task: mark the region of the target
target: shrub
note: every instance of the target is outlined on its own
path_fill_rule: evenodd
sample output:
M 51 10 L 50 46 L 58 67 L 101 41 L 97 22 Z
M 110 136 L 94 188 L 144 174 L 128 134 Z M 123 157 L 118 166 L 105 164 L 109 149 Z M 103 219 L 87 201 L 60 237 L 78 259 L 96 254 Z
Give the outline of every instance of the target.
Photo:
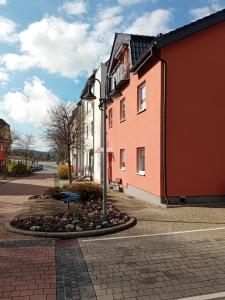
M 69 175 L 68 172 L 69 174 L 68 169 L 68 165 L 62 164 L 61 163 L 58 167 L 58 172 L 60 180 L 61 179 L 68 179 Z
M 67 192 L 68 191 L 76 193 L 79 193 L 81 198 L 81 201 L 85 201 L 84 202 L 92 200 L 102 199 L 102 187 L 98 184 L 91 182 L 80 183 L 76 183 L 78 182 L 70 184 L 64 186 L 64 188 Z
M 52 197 L 53 198 L 57 199 L 57 200 L 62 198 L 60 194 L 60 193 L 64 191 L 64 189 L 57 187 L 50 187 L 52 188 L 48 188 L 45 192 L 45 195 L 48 195 Z
M 17 164 L 19 165 L 14 165 L 12 169 L 13 174 L 16 176 L 23 176 L 30 175 L 31 173 L 30 167 L 27 166 L 23 164 Z

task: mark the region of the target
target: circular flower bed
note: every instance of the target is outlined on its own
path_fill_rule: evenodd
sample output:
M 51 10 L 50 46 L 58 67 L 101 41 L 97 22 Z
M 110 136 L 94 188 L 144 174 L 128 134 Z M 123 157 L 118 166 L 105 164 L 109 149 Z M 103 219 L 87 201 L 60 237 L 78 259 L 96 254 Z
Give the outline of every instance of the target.
M 76 203 L 69 213 L 59 213 L 52 216 L 43 216 L 17 217 L 11 220 L 10 224 L 14 227 L 19 229 L 31 231 L 50 232 L 77 232 L 95 230 L 112 227 L 126 223 L 130 219 L 126 214 L 121 212 L 117 209 L 110 203 L 108 205 L 108 209 L 105 215 L 102 212 L 102 200 L 93 200 L 83 204 L 81 203 Z

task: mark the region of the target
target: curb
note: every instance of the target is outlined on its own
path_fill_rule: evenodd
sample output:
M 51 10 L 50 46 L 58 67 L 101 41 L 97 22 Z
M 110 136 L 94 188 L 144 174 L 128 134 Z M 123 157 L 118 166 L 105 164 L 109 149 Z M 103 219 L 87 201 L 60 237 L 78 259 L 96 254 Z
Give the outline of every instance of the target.
M 129 221 L 128 221 L 124 224 L 118 225 L 114 227 L 100 229 L 96 230 L 76 232 L 47 232 L 29 231 L 16 228 L 10 225 L 10 220 L 6 222 L 4 226 L 5 226 L 6 230 L 13 232 L 18 234 L 27 235 L 38 237 L 53 238 L 59 238 L 63 239 L 80 238 L 98 236 L 114 233 L 127 229 L 135 225 L 136 225 L 137 221 L 135 217 L 131 217 Z

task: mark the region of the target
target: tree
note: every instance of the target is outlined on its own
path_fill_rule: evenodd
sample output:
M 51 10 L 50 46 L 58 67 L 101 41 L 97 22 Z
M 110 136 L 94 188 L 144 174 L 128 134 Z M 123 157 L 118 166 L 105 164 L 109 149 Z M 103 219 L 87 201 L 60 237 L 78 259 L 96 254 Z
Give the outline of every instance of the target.
M 50 145 L 54 145 L 54 147 L 61 157 L 63 153 L 67 159 L 68 163 L 69 182 L 72 183 L 71 160 L 71 152 L 72 146 L 75 148 L 79 147 L 82 142 L 83 144 L 83 136 L 82 132 L 83 128 L 83 118 L 82 109 L 74 103 L 68 102 L 63 102 L 52 107 L 48 112 L 47 118 L 43 125 L 44 136 Z
M 18 144 L 21 148 L 24 154 L 25 158 L 25 164 L 27 165 L 28 156 L 31 149 L 31 146 L 35 144 L 35 137 L 31 134 L 25 134 L 25 135 L 20 137 L 18 143 Z

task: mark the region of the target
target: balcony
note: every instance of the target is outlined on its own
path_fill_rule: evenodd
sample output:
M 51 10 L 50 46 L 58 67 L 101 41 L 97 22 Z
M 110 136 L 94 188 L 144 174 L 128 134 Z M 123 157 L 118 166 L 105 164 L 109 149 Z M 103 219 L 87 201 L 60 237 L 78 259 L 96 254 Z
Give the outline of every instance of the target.
M 130 65 L 127 63 L 121 63 L 116 69 L 114 73 L 112 74 L 113 78 L 111 78 L 110 91 L 110 96 L 114 96 L 113 95 L 115 91 L 115 82 L 116 80 L 116 84 L 117 90 L 122 88 L 123 87 L 129 82 L 130 76 Z

